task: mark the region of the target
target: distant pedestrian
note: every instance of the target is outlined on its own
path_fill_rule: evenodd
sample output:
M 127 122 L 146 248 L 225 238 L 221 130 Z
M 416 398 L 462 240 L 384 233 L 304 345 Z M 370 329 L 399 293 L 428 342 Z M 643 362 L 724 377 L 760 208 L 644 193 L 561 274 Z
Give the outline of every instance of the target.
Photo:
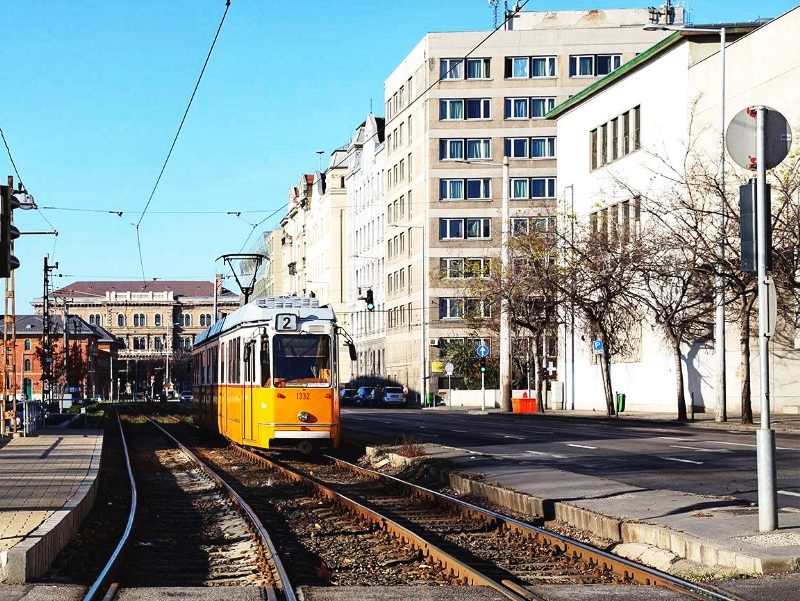
M 409 391 L 408 386 L 404 383 L 402 390 L 403 398 L 406 403 L 408 400 Z

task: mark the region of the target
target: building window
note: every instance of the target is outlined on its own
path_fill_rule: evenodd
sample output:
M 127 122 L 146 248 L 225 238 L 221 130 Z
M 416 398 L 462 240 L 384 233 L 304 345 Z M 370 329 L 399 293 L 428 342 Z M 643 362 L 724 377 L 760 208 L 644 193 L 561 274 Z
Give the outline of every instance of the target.
M 146 338 L 142 337 L 133 337 L 133 350 L 146 350 Z
M 510 185 L 510 198 L 516 200 L 551 198 L 555 198 L 555 178 L 511 178 Z
M 490 58 L 467 58 L 466 79 L 490 79 Z
M 440 200 L 464 200 L 464 180 L 458 179 L 440 179 Z
M 440 60 L 440 79 L 444 80 L 459 79 L 463 79 L 463 59 L 459 58 L 444 58 Z
M 163 350 L 163 346 L 162 341 L 160 338 L 155 338 L 154 341 L 154 347 L 156 351 L 161 351 Z
M 569 73 L 570 77 L 580 77 L 603 76 L 608 74 L 619 67 L 621 62 L 621 55 L 617 54 L 602 54 L 600 55 L 578 55 L 570 56 L 570 69 Z
M 529 111 L 530 103 L 530 99 L 526 97 L 524 98 L 504 98 L 504 119 L 527 119 L 531 116 Z
M 529 138 L 510 138 L 505 140 L 506 148 L 506 155 L 510 158 L 529 158 Z
M 491 237 L 491 218 L 441 218 L 439 221 L 439 240 L 488 239 Z
M 555 97 L 533 97 L 531 100 L 531 118 L 544 118 L 546 114 L 554 108 L 556 99 Z
M 154 319 L 154 324 L 159 327 L 162 326 L 162 315 L 160 314 L 155 314 Z
M 134 327 L 144 327 L 146 324 L 145 314 L 135 314 L 134 317 Z
M 505 78 L 510 79 L 541 78 L 549 78 L 556 77 L 556 56 L 535 56 L 533 57 L 506 57 L 505 62 Z
M 555 158 L 556 154 L 555 141 L 555 137 L 537 137 L 533 138 L 507 138 L 504 142 L 504 147 L 505 156 L 512 158 Z
M 440 160 L 464 160 L 464 140 L 450 140 L 442 139 L 440 142 Z
M 186 337 L 184 338 L 183 339 L 183 349 L 188 351 L 192 349 L 192 338 L 190 337 Z
M 640 148 L 640 107 L 637 106 L 619 115 L 590 131 L 590 169 L 593 170 L 601 167 L 610 162 L 623 157 Z
M 120 327 L 124 327 L 126 324 L 126 319 L 124 315 L 122 314 L 118 314 L 117 320 L 119 328 Z
M 556 158 L 556 141 L 555 137 L 535 137 L 531 139 L 531 158 Z
M 467 146 L 467 159 L 472 160 L 491 159 L 491 140 L 487 138 L 488 139 L 470 139 L 466 140 Z
M 25 339 L 24 342 L 24 350 L 26 351 L 30 351 L 31 349 L 31 340 L 29 339 Z
M 182 313 L 184 314 L 181 314 L 179 322 L 182 327 L 190 327 L 192 322 L 191 315 L 187 313 Z
M 465 299 L 464 308 L 465 316 L 473 318 L 485 319 L 491 317 L 490 306 L 488 302 L 482 299 L 473 298 Z
M 464 300 L 460 298 L 455 298 L 439 297 L 439 319 L 462 319 L 464 314 Z
M 439 116 L 440 120 L 462 120 L 465 118 L 464 111 L 464 99 L 440 99 L 440 112 Z
M 473 120 L 491 119 L 491 101 L 487 98 L 476 98 L 474 99 L 466 99 L 466 118 L 469 120 Z
M 440 274 L 443 279 L 456 279 L 473 278 L 477 277 L 484 278 L 489 277 L 490 273 L 490 258 L 440 258 Z
M 24 371 L 29 372 L 32 370 L 32 363 L 30 359 L 24 359 Z
M 465 157 L 465 149 L 467 160 L 486 160 L 491 159 L 491 138 L 481 138 L 477 139 L 440 139 L 440 160 L 463 160 Z

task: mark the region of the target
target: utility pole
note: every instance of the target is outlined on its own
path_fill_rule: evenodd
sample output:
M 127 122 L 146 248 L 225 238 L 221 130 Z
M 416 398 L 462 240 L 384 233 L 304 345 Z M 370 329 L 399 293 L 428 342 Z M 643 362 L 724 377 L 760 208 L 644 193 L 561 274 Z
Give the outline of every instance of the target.
M 43 301 L 43 340 L 42 338 L 43 352 L 42 379 L 43 380 L 42 391 L 42 401 L 44 405 L 52 399 L 52 358 L 53 354 L 51 334 L 50 291 L 50 272 L 58 268 L 58 263 L 50 265 L 48 261 L 48 256 L 44 256 Z

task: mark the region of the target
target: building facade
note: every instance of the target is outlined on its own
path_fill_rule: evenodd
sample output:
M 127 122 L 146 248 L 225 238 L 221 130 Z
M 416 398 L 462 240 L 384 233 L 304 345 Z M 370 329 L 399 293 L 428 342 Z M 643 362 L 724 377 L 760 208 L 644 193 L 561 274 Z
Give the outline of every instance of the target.
M 214 283 L 205 281 L 172 281 L 165 280 L 144 283 L 133 281 L 78 281 L 50 293 L 51 315 L 78 316 L 92 326 L 100 326 L 120 340 L 125 347 L 119 351 L 120 366 L 114 368 L 121 394 L 128 394 L 187 389 L 191 384 L 187 368 L 194 336 L 214 322 Z M 219 317 L 238 308 L 239 297 L 220 286 L 217 296 L 217 311 Z M 40 315 L 43 309 L 42 298 L 31 301 L 34 308 Z
M 60 365 L 54 365 L 50 374 L 61 374 L 53 383 L 51 398 L 60 398 L 65 385 L 64 348 L 68 348 L 68 353 L 80 353 L 80 359 L 75 363 L 83 366 L 84 373 L 74 377 L 73 385 L 79 387 L 81 395 L 91 398 L 108 398 L 111 393 L 112 375 L 121 345 L 114 335 L 103 328 L 74 315 L 69 315 L 65 329 L 63 317 L 51 316 L 49 328 L 54 356 L 60 361 Z M 43 331 L 43 317 L 38 315 L 18 315 L 15 320 L 16 330 L 16 372 L 14 380 L 17 388 L 17 399 L 41 400 L 44 387 L 42 363 Z
M 488 32 L 433 33 L 426 35 L 385 81 L 386 120 L 385 124 L 386 282 L 385 308 L 387 319 L 385 372 L 416 390 L 436 390 L 442 373 L 431 372 L 441 367 L 440 356 L 449 342 L 462 341 L 475 345 L 482 341 L 492 346 L 497 334 L 489 328 L 468 329 L 464 313 L 488 317 L 493 309 L 465 296 L 465 275 L 482 276 L 499 253 L 501 228 L 502 158 L 510 157 L 510 194 L 512 228 L 551 227 L 546 217 L 553 213 L 557 197 L 556 162 L 562 151 L 556 139 L 555 122 L 543 118 L 555 106 L 617 68 L 667 34 L 642 31 L 651 18 L 647 9 L 520 13 L 514 21 L 512 30 L 499 31 L 481 44 Z
M 632 214 L 626 209 L 634 200 L 630 190 L 647 190 L 650 197 L 670 188 L 688 158 L 694 156 L 707 165 L 714 176 L 719 164 L 721 132 L 721 58 L 718 34 L 684 33 L 671 36 L 638 57 L 625 73 L 615 74 L 556 108 L 560 148 L 570 159 L 558 163 L 558 183 L 568 210 L 586 224 L 599 214 L 599 221 L 622 228 Z M 781 111 L 795 131 L 800 127 L 800 93 L 797 86 L 797 60 L 780 51 L 792 44 L 800 21 L 800 7 L 763 25 L 729 26 L 726 51 L 725 124 L 744 108 L 763 104 Z M 612 364 L 611 372 L 615 388 L 626 393 L 630 409 L 674 411 L 676 370 L 670 349 L 650 318 L 646 315 L 637 354 Z M 780 413 L 800 413 L 800 354 L 795 320 L 788 320 L 771 341 L 772 407 Z M 683 346 L 684 393 L 698 411 L 714 412 L 716 405 L 716 364 L 713 338 Z M 568 400 L 581 409 L 604 407 L 598 369 L 588 342 L 576 335 L 574 378 L 563 374 Z M 741 331 L 735 304 L 728 306 L 725 349 L 727 414 L 739 415 L 742 372 Z M 739 186 L 752 176 L 726 158 L 726 194 L 731 206 L 735 205 Z M 753 411 L 758 413 L 759 359 L 757 336 L 750 340 L 750 367 Z M 567 358 L 573 355 L 570 332 L 565 331 L 561 346 Z M 633 146 L 624 146 L 625 123 L 630 124 Z M 728 235 L 736 241 L 739 224 L 729 221 Z M 642 210 L 642 224 L 650 217 Z
M 345 184 L 347 195 L 347 241 L 350 290 L 347 296 L 347 310 L 350 316 L 351 334 L 356 344 L 358 359 L 352 374 L 359 376 L 385 376 L 386 334 L 385 302 L 386 296 L 384 269 L 386 254 L 394 249 L 387 248 L 385 227 L 386 211 L 384 199 L 384 120 L 370 113 L 367 118 L 355 131 L 348 149 L 349 160 Z M 371 289 L 376 303 L 373 311 L 368 310 L 365 303 L 366 295 Z

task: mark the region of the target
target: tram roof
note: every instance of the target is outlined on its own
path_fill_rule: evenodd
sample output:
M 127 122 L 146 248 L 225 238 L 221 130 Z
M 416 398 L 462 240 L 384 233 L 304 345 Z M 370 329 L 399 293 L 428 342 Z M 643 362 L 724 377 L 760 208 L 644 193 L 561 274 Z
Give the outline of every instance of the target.
M 318 299 L 310 297 L 285 296 L 283 297 L 268 297 L 258 299 L 241 307 L 218 321 L 208 328 L 199 332 L 195 338 L 194 344 L 198 344 L 206 340 L 231 330 L 242 324 L 249 323 L 265 323 L 273 320 L 275 315 L 288 312 L 297 314 L 302 321 L 317 320 L 328 322 L 335 322 L 336 318 L 333 309 L 328 305 L 320 306 Z

